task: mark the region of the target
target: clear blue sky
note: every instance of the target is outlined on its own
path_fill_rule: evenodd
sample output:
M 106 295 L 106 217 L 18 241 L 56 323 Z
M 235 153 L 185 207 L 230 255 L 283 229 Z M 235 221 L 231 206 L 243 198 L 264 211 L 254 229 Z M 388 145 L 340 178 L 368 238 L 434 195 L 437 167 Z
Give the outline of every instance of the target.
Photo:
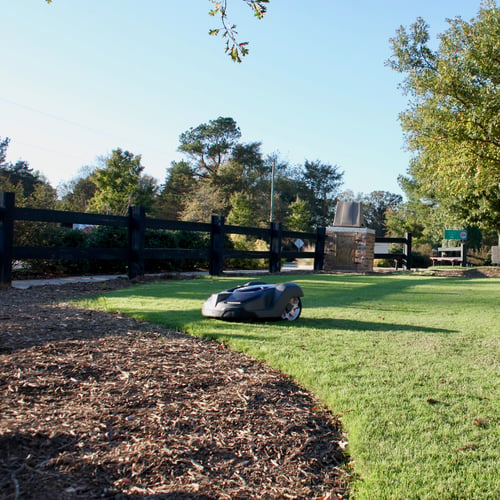
M 243 142 L 261 141 L 264 154 L 275 152 L 293 164 L 303 164 L 305 159 L 338 165 L 345 172 L 343 189 L 366 193 L 377 189 L 401 193 L 396 176 L 406 172 L 408 158 L 397 116 L 408 104 L 398 87 L 401 77 L 383 65 L 390 55 L 389 39 L 400 25 L 409 26 L 420 15 L 430 25 L 433 39 L 448 26 L 444 19 L 460 16 L 468 20 L 477 14 L 481 0 L 271 0 L 266 17 L 259 22 L 241 0 L 229 0 L 229 14 L 239 30 L 242 41 L 250 41 L 250 54 L 238 65 L 225 56 L 222 39 L 208 36 L 208 29 L 218 26 L 218 19 L 208 16 L 209 0 L 54 0 L 50 6 L 42 0 L 0 0 L 1 24 L 0 137 L 11 137 L 8 160 L 26 160 L 55 186 L 76 176 L 83 165 L 96 165 L 96 159 L 120 147 L 142 156 L 145 172 L 163 183 L 169 163 L 182 157 L 177 151 L 179 135 L 189 128 L 224 115 L 234 118 L 241 129 Z

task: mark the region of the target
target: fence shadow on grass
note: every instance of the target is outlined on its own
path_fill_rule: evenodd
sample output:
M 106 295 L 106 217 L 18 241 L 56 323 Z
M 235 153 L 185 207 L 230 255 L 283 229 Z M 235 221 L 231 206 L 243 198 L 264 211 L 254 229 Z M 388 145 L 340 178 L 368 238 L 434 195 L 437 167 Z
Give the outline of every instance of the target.
M 379 322 L 344 319 L 336 319 L 326 318 L 322 319 L 314 318 L 305 318 L 303 317 L 298 320 L 300 322 L 300 326 L 309 329 L 331 330 L 333 336 L 337 330 L 357 332 L 419 332 L 424 333 L 447 334 L 457 333 L 456 330 L 429 327 L 419 325 L 419 326 L 386 322 L 384 319 Z
M 304 288 L 305 295 L 303 300 L 304 304 L 311 304 L 311 307 L 342 307 L 369 303 L 373 301 L 379 303 L 385 300 L 387 296 L 407 296 L 407 304 L 412 303 L 412 297 L 417 294 L 422 295 L 434 294 L 430 291 L 422 288 L 429 285 L 437 286 L 439 282 L 443 284 L 439 291 L 439 295 L 456 294 L 456 284 L 464 281 L 459 278 L 442 280 L 434 278 L 411 277 L 407 279 L 403 276 L 365 275 L 317 275 L 315 280 L 305 280 L 302 284 L 300 278 L 296 281 Z

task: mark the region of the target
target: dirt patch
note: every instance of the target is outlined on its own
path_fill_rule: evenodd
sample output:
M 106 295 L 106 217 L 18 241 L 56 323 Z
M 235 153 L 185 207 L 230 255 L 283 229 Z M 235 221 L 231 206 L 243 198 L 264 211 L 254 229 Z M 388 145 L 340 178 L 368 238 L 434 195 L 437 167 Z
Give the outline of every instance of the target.
M 113 280 L 104 285 L 92 283 L 0 290 L 0 498 L 150 498 L 210 499 L 277 498 L 347 498 L 348 467 L 342 452 L 344 443 L 338 419 L 323 409 L 315 399 L 280 373 L 216 343 L 190 337 L 152 324 L 139 322 L 114 314 L 78 309 L 66 302 L 71 299 L 129 285 L 128 280 Z
M 447 269 L 439 268 L 440 269 L 435 269 L 431 267 L 426 270 L 434 276 L 449 277 L 478 278 L 496 278 L 500 277 L 500 266 L 492 267 L 465 268 L 457 266 L 451 266 Z

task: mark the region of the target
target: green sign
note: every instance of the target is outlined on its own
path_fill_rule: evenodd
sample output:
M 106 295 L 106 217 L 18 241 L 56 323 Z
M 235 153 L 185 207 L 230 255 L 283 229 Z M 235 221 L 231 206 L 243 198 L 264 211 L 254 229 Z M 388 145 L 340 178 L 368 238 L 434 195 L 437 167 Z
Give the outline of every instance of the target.
M 467 238 L 467 231 L 465 230 L 445 230 L 444 239 L 455 240 L 466 240 Z

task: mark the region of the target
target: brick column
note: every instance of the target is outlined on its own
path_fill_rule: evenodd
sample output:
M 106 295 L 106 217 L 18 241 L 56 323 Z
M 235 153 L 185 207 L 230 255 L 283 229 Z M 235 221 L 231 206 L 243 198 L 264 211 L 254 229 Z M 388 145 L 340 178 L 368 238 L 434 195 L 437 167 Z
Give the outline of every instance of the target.
M 331 227 L 327 229 L 327 237 L 325 247 L 325 263 L 324 267 L 325 271 L 341 270 L 361 272 L 369 272 L 373 271 L 374 250 L 375 242 L 375 231 L 367 228 L 337 227 Z

